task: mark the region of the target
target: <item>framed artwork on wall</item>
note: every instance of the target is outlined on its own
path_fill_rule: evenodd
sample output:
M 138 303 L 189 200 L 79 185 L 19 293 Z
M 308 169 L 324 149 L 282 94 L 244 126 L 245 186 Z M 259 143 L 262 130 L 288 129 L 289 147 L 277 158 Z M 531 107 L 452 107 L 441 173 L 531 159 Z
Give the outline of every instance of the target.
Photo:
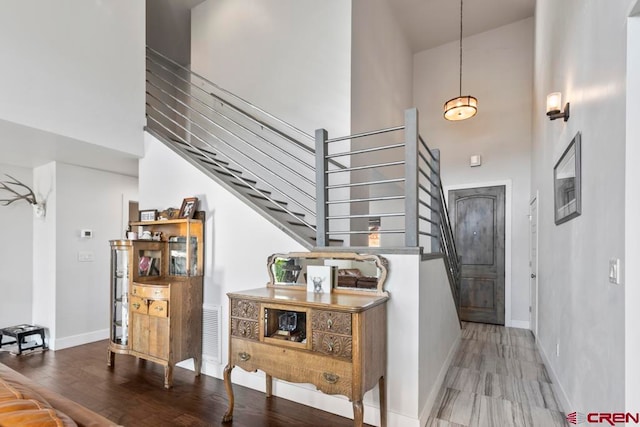
M 554 196 L 555 224 L 558 225 L 577 217 L 581 214 L 581 134 L 579 131 L 574 137 L 554 167 Z

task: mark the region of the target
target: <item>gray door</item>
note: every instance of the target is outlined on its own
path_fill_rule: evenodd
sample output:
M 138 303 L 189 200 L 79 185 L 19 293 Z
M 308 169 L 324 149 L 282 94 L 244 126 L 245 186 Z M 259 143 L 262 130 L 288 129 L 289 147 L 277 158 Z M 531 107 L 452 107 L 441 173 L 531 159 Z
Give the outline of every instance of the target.
M 505 274 L 504 267 L 505 229 L 505 186 L 495 186 L 449 191 L 449 200 L 450 214 L 456 245 L 461 261 L 460 315 L 462 320 L 467 321 L 497 324 L 504 325 L 504 292 Z

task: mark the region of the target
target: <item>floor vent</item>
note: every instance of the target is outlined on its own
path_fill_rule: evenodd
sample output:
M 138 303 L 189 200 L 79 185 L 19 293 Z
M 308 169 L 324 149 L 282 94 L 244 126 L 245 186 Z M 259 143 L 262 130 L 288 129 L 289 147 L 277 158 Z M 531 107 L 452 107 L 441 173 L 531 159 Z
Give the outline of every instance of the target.
M 205 304 L 203 307 L 203 335 L 202 339 L 203 347 L 203 359 L 213 362 L 221 363 L 221 335 L 220 331 L 221 325 L 221 306 L 209 305 Z

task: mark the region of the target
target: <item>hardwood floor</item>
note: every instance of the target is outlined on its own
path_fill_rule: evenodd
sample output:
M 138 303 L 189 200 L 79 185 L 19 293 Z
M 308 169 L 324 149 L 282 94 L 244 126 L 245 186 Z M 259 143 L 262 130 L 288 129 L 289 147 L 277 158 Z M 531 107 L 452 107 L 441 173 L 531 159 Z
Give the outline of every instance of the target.
M 462 337 L 460 345 L 446 376 L 426 427 L 450 427 L 467 426 L 534 427 L 569 426 L 551 386 L 551 381 L 541 358 L 535 346 L 534 338 L 530 330 L 476 323 L 463 323 Z
M 4 352 L 0 353 L 1 362 L 48 387 L 123 425 L 131 427 L 162 426 L 218 426 L 228 403 L 222 381 L 203 375 L 197 379 L 190 370 L 175 368 L 174 387 L 168 391 L 163 388 L 163 367 L 129 356 L 117 355 L 115 369 L 106 367 L 107 342 L 103 341 L 54 352 L 50 351 L 16 357 Z M 469 426 L 530 427 L 569 426 L 551 387 L 551 381 L 538 353 L 531 331 L 484 324 L 464 323 L 461 342 L 426 426 L 448 427 Z M 352 426 L 352 420 L 276 397 L 267 398 L 260 392 L 234 385 L 235 406 L 233 423 L 224 425 L 237 427 L 286 426 Z
M 191 371 L 177 367 L 174 372 L 174 386 L 169 391 L 163 388 L 163 368 L 156 364 L 124 355 L 116 355 L 115 368 L 107 368 L 107 340 L 85 345 L 57 351 L 49 351 L 13 356 L 6 352 L 0 352 L 0 362 L 20 372 L 24 375 L 122 425 L 130 427 L 191 426 L 195 427 L 224 425 L 237 427 L 284 426 L 353 426 L 352 420 L 276 397 L 266 399 L 263 393 L 239 386 L 234 384 L 235 398 L 234 421 L 223 425 L 221 419 L 227 407 L 227 398 L 222 381 L 203 375 L 196 378 Z

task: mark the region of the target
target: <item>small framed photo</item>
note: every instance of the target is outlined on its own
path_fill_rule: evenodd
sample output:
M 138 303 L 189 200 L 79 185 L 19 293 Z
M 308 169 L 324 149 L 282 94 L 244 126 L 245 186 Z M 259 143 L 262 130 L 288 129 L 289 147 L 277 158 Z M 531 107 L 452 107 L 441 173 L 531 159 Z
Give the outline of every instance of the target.
M 146 221 L 154 221 L 157 219 L 157 215 L 158 211 L 156 210 L 140 210 L 139 213 L 139 219 L 141 222 Z
M 179 214 L 179 218 L 184 219 L 192 219 L 198 207 L 198 197 L 192 197 L 183 199 L 182 205 Z
M 330 293 L 332 288 L 332 281 L 334 270 L 332 266 L 307 265 L 307 292 L 320 293 Z
M 581 134 L 579 131 L 572 140 L 556 164 L 553 171 L 554 181 L 554 194 L 555 224 L 558 225 L 577 217 L 581 214 Z

